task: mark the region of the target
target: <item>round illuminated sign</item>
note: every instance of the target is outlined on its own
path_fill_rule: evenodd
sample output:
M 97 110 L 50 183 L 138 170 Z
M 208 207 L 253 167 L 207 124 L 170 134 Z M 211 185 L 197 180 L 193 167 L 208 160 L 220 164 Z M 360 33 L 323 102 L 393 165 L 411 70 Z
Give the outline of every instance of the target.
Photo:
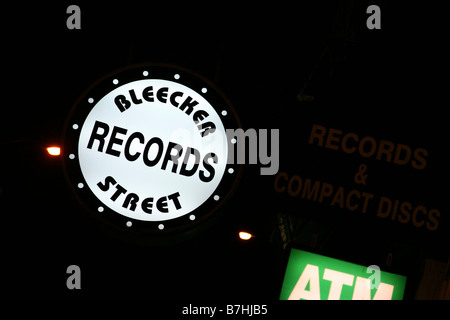
M 216 87 L 201 77 L 184 69 L 165 65 L 146 65 L 131 67 L 111 74 L 94 84 L 76 103 L 66 123 L 64 142 L 64 164 L 67 178 L 80 200 L 100 218 L 121 229 L 132 230 L 147 234 L 160 234 L 194 227 L 210 217 L 228 196 L 233 188 L 241 167 L 227 161 L 233 137 L 227 137 L 226 130 L 239 128 L 239 121 L 229 102 Z

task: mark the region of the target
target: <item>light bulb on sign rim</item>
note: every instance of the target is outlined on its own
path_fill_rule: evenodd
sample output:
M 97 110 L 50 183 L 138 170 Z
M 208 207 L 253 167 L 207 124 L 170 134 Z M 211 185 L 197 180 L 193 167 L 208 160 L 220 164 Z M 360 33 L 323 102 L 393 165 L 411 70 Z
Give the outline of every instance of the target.
M 51 147 L 47 147 L 46 149 L 49 155 L 54 156 L 60 156 L 61 154 L 61 148 L 57 146 L 49 146 Z

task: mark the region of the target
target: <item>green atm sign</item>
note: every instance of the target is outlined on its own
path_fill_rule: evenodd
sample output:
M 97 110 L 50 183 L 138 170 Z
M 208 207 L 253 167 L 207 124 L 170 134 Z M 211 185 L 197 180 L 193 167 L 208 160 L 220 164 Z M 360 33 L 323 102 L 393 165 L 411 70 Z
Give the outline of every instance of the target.
M 407 277 L 382 271 L 376 266 L 367 267 L 312 253 L 296 249 L 292 249 L 289 259 L 280 296 L 280 300 L 402 300 Z

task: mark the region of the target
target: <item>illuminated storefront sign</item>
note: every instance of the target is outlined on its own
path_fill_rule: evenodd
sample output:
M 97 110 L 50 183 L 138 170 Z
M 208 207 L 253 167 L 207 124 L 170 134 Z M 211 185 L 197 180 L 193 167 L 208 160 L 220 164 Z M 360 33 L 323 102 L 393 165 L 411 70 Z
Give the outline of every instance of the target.
M 401 300 L 403 297 L 407 277 L 379 270 L 373 270 L 370 268 L 352 263 L 296 249 L 292 249 L 289 259 L 284 279 L 280 297 L 281 300 Z M 378 277 L 373 276 L 374 272 L 379 272 Z
M 229 144 L 226 134 L 227 128 L 239 128 L 239 122 L 229 102 L 216 87 L 201 77 L 186 70 L 165 65 L 147 65 L 128 68 L 105 77 L 89 89 L 74 106 L 66 124 L 64 143 L 64 162 L 68 180 L 81 201 L 100 218 L 119 228 L 159 234 L 189 228 L 210 217 L 227 197 L 232 190 L 240 170 L 240 165 L 227 163 Z

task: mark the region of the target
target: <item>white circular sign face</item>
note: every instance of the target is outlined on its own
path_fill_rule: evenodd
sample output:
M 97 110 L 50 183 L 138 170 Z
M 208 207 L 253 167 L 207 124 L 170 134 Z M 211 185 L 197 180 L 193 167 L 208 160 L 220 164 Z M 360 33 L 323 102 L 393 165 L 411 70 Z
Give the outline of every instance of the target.
M 215 87 L 200 77 L 185 70 L 161 65 L 148 65 L 128 69 L 106 77 L 88 90 L 75 106 L 66 124 L 64 161 L 68 179 L 82 202 L 103 219 L 128 228 L 132 227 L 161 232 L 197 223 L 209 216 L 228 195 L 235 183 L 239 166 L 227 163 L 232 137 L 227 137 L 227 129 L 238 128 L 238 121 L 229 103 Z
M 227 163 L 227 144 L 225 130 L 220 117 L 208 101 L 195 91 L 181 84 L 165 80 L 150 79 L 135 81 L 125 84 L 110 92 L 95 104 L 82 126 L 78 147 L 78 151 L 81 170 L 89 188 L 106 206 L 123 215 L 137 220 L 164 221 L 185 215 L 199 207 L 213 194 L 224 174 Z M 211 123 L 215 130 L 198 129 L 202 123 Z M 122 110 L 118 107 L 130 103 L 128 109 Z M 116 97 L 124 97 L 121 101 Z

